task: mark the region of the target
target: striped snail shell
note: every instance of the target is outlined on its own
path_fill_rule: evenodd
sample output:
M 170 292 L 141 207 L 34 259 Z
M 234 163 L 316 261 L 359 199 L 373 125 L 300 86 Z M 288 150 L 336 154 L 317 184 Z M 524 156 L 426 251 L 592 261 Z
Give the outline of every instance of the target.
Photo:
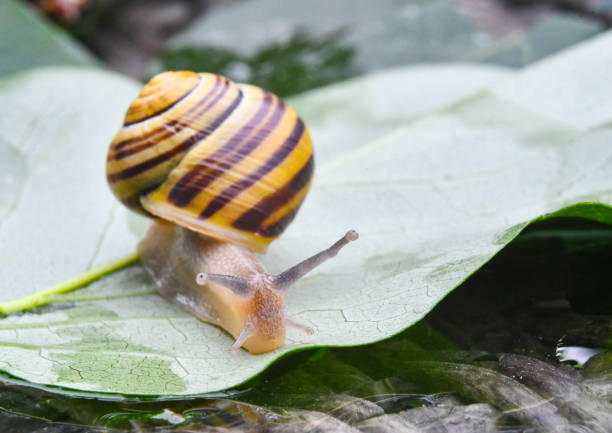
M 141 261 L 161 295 L 201 320 L 221 327 L 234 337 L 233 351 L 243 347 L 254 354 L 276 349 L 284 344 L 286 325 L 311 333 L 312 329 L 287 317 L 284 311 L 284 293 L 289 286 L 359 236 L 352 230 L 331 246 L 278 275 L 269 275 L 252 252 L 264 252 L 270 242 L 281 234 L 294 217 L 310 187 L 314 166 L 311 138 L 303 122 L 289 106 L 272 93 L 255 86 L 235 83 L 216 74 L 180 71 L 162 73 L 151 80 L 128 108 L 123 125 L 110 144 L 107 159 L 107 180 L 115 196 L 131 209 L 156 218 L 138 248 Z
M 212 237 L 239 244 L 257 252 L 263 252 L 270 242 L 281 234 L 294 217 L 310 187 L 314 166 L 312 143 L 308 131 L 293 109 L 272 93 L 255 86 L 235 83 L 219 75 L 182 71 L 162 73 L 151 79 L 128 109 L 123 126 L 115 136 L 109 148 L 107 160 L 107 178 L 112 191 L 124 204 L 135 210 L 148 213 Z

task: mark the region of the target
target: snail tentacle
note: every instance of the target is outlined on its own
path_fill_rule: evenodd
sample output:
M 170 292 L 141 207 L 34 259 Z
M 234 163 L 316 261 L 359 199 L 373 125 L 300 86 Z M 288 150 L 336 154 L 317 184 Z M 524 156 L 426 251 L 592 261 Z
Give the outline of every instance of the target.
M 311 327 L 307 325 L 301 323 L 287 316 L 285 316 L 285 323 L 286 325 L 304 332 L 309 335 L 313 335 L 315 330 Z
M 350 242 L 358 239 L 358 233 L 354 230 L 349 230 L 345 235 L 328 248 L 295 265 L 279 275 L 273 276 L 264 273 L 269 279 L 273 288 L 280 291 L 285 290 L 306 274 L 327 260 L 336 256 L 341 249 Z M 201 272 L 197 274 L 195 279 L 197 284 L 203 286 L 210 282 L 220 285 L 231 290 L 238 295 L 245 296 L 253 292 L 256 288 L 251 285 L 248 281 L 232 275 L 214 274 Z M 301 324 L 299 328 L 305 328 Z
M 349 230 L 344 236 L 337 241 L 330 247 L 297 264 L 284 272 L 276 276 L 274 276 L 272 280 L 275 288 L 282 291 L 285 290 L 309 272 L 327 260 L 337 255 L 338 252 L 347 244 L 358 239 L 358 233 L 354 230 Z
M 246 340 L 250 338 L 253 334 L 255 329 L 251 322 L 247 321 L 242 331 L 231 347 L 232 352 L 237 352 Z
M 245 296 L 250 292 L 248 282 L 238 277 L 229 275 L 213 274 L 201 272 L 196 275 L 196 283 L 201 286 L 206 285 L 207 282 L 211 282 L 222 286 L 231 290 L 238 295 Z

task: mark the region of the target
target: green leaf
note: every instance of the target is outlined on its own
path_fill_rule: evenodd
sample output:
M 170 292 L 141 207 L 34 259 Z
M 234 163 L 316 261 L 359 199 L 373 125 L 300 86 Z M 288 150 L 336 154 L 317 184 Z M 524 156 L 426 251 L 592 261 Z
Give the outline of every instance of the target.
M 346 79 L 357 74 L 358 70 L 352 63 L 354 51 L 340 41 L 340 32 L 322 37 L 315 37 L 299 32 L 292 36 L 290 40 L 283 43 L 275 42 L 264 47 L 252 56 L 244 56 L 228 49 L 204 47 L 188 47 L 166 52 L 160 57 L 162 70 L 186 70 L 209 71 L 232 77 L 239 81 L 247 81 L 268 89 L 281 96 L 296 94 L 310 89 Z
M 586 217 L 612 224 L 610 173 L 612 166 L 612 130 L 602 118 L 592 127 L 579 129 L 507 99 L 503 90 L 532 79 L 546 85 L 537 65 L 521 73 L 517 79 L 497 69 L 454 65 L 400 70 L 378 74 L 294 99 L 312 131 L 318 155 L 314 186 L 296 221 L 263 259 L 270 272 L 279 271 L 327 245 L 351 226 L 360 231 L 361 239 L 291 289 L 287 296 L 287 314 L 317 330 L 311 337 L 289 330 L 285 347 L 263 355 L 230 352 L 231 338 L 223 331 L 184 314 L 154 294 L 143 270 L 137 265 L 97 281 L 81 291 L 55 297 L 56 306 L 0 319 L 0 368 L 14 376 L 35 382 L 83 390 L 129 394 L 190 394 L 223 389 L 245 381 L 283 354 L 303 347 L 364 344 L 388 337 L 418 321 L 444 296 L 497 253 L 533 219 L 559 214 Z M 3 299 L 28 294 L 115 259 L 134 248 L 142 224 L 114 205 L 103 178 L 104 153 L 129 99 L 138 91 L 134 84 L 100 71 L 53 70 L 30 73 L 4 83 L 0 88 L 1 148 L 28 171 L 2 158 L 3 166 L 21 185 L 19 189 L 3 188 L 9 198 L 0 232 L 1 258 L 3 283 Z M 545 64 L 561 65 L 550 73 L 561 77 L 570 66 L 579 77 L 583 70 L 597 70 L 602 45 L 612 50 L 612 34 Z M 598 85 L 567 81 L 565 90 L 592 100 L 609 89 L 607 80 Z M 608 112 L 611 98 L 593 115 Z
M 55 65 L 95 65 L 96 62 L 92 56 L 83 49 L 61 30 L 48 23 L 34 12 L 31 7 L 15 0 L 3 0 L 0 4 L 0 63 L 0 76 L 38 66 Z

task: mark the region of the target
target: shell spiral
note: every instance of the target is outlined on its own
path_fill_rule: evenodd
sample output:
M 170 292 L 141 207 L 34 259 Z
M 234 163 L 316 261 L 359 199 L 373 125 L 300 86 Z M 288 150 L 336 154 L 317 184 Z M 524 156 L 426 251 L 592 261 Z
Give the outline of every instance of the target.
M 295 216 L 310 186 L 314 168 L 312 144 L 308 130 L 292 108 L 275 95 L 256 86 L 234 83 L 226 78 L 215 74 L 178 71 L 159 74 L 144 86 L 138 97 L 128 108 L 123 125 L 110 144 L 107 159 L 107 180 L 114 194 L 126 205 L 135 210 L 156 216 L 213 237 L 245 246 L 256 252 L 263 252 L 269 243 L 280 235 Z

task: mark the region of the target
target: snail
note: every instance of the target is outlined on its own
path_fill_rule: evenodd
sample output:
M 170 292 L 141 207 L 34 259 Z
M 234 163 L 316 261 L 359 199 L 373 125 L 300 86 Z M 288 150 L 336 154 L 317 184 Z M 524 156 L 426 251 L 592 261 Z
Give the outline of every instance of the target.
M 284 293 L 290 285 L 358 237 L 354 230 L 349 231 L 330 247 L 277 275 L 269 275 L 254 254 L 264 252 L 271 241 L 279 237 L 296 214 L 310 187 L 314 168 L 312 143 L 308 130 L 292 108 L 273 93 L 252 85 L 235 83 L 220 75 L 182 71 L 161 73 L 150 80 L 128 108 L 123 125 L 110 143 L 106 167 L 108 184 L 117 198 L 132 210 L 155 218 L 138 248 L 141 261 L 161 295 L 201 320 L 221 327 L 236 339 L 231 347 L 234 352 L 243 347 L 251 353 L 263 353 L 284 345 L 286 325 L 313 334 L 312 329 L 286 316 L 284 309 Z

